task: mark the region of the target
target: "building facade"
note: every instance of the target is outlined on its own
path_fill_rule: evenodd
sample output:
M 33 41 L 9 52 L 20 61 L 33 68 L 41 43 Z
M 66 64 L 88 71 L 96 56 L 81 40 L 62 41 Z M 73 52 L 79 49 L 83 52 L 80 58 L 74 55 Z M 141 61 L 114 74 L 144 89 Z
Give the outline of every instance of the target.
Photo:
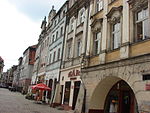
M 83 104 L 85 109 L 84 109 L 86 113 L 142 113 L 148 113 L 150 110 L 150 97 L 149 99 L 150 91 L 150 79 L 149 59 L 150 53 L 149 49 L 150 39 L 150 33 L 148 32 L 150 28 L 150 0 L 92 0 L 88 3 L 90 3 L 90 12 L 89 10 L 90 17 L 88 29 L 88 36 L 87 41 L 86 56 L 83 61 L 81 72 L 82 72 L 81 77 L 83 88 L 78 99 L 79 100 L 84 98 Z M 80 111 L 82 109 L 78 105 L 76 110 Z M 78 101 L 80 104 L 81 106 L 81 101 Z
M 27 93 L 28 91 L 28 87 L 29 87 L 31 83 L 31 79 L 33 74 L 32 75 L 33 71 L 33 67 L 35 59 L 35 57 L 36 49 L 37 45 L 32 45 L 34 46 L 30 46 L 24 51 L 23 56 L 22 63 L 20 71 L 19 83 L 19 87 L 21 87 L 22 91 L 22 93 Z
M 86 0 L 69 0 L 69 8 L 67 12 L 67 21 L 65 37 L 64 45 L 63 58 L 61 69 L 60 80 L 60 85 L 61 103 L 65 109 L 75 109 L 75 107 L 81 82 L 80 75 L 81 68 L 81 64 L 83 57 L 85 54 L 86 41 L 88 24 L 87 19 L 88 21 L 89 16 L 88 11 L 89 13 L 89 7 L 87 7 L 87 3 Z
M 54 102 L 56 87 L 57 82 L 58 84 L 60 74 L 60 70 L 62 58 L 63 46 L 64 41 L 65 37 L 66 19 L 66 14 L 68 7 L 68 1 L 66 1 L 58 11 L 54 10 L 54 6 L 52 9 L 49 14 L 49 21 L 47 29 L 49 38 L 49 47 L 47 53 L 48 58 L 47 61 L 46 73 L 45 82 L 52 90 L 51 91 L 47 93 L 47 98 L 50 99 L 50 103 L 52 104 L 56 103 Z
M 16 88 L 17 91 L 21 91 L 21 86 L 19 86 L 20 73 L 22 65 L 22 59 L 24 58 L 20 57 L 18 60 L 18 64 L 16 68 L 18 68 L 14 71 L 13 75 L 14 74 L 12 86 L 15 88 Z

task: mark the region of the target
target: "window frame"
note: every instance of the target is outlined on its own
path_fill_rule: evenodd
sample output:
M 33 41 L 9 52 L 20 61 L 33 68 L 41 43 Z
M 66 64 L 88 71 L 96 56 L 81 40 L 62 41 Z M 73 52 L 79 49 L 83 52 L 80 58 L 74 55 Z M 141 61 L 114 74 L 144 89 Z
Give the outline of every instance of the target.
M 59 35 L 57 34 L 59 34 L 57 30 L 56 33 L 56 40 L 57 40 Z
M 82 8 L 79 12 L 79 19 L 78 17 L 79 21 L 78 19 L 79 25 L 84 22 L 85 16 L 85 10 L 83 9 Z
M 73 31 L 74 25 L 74 18 L 71 18 L 70 21 L 70 25 L 69 29 L 71 30 L 69 30 L 70 32 Z
M 54 51 L 53 56 L 53 62 L 55 62 L 56 52 L 57 51 Z
M 78 40 L 77 38 L 76 45 L 76 55 L 77 57 L 81 56 L 81 52 L 82 42 L 80 38 Z M 79 45 L 81 46 L 78 46 Z
M 60 37 L 63 36 L 63 25 L 60 29 Z
M 111 45 L 113 46 L 111 48 L 112 50 L 120 48 L 121 45 L 121 22 L 120 21 L 117 21 L 116 23 L 114 23 L 111 25 Z M 119 25 L 119 28 L 114 30 L 112 29 L 115 28 L 115 25 Z M 118 38 L 116 39 L 118 42 L 115 42 L 115 38 Z M 118 36 L 119 33 L 119 37 L 114 37 L 114 36 Z M 115 43 L 116 43 L 117 45 L 116 45 L 117 47 L 115 47 Z M 120 29 L 119 28 L 120 28 Z
M 67 56 L 65 57 L 70 58 L 71 58 L 71 54 L 72 44 L 72 40 L 69 40 L 67 43 L 67 49 L 66 47 L 67 51 L 67 55 L 66 53 Z
M 145 28 L 146 24 L 143 24 L 147 21 L 149 21 L 149 13 L 148 6 L 147 6 L 143 8 L 142 8 L 137 11 L 133 12 L 135 17 L 134 19 L 133 17 L 134 21 L 134 25 L 135 23 L 134 27 L 135 31 L 134 36 L 134 42 L 137 42 L 148 39 L 149 37 L 150 39 L 150 36 L 145 37 L 145 33 L 146 35 L 145 31 L 146 32 L 144 28 Z M 138 32 L 138 25 L 141 24 L 140 27 L 141 25 L 141 33 Z M 140 16 L 137 14 L 140 14 L 141 12 L 141 18 L 137 17 Z M 144 11 L 148 11 L 147 12 L 147 15 L 143 15 L 146 14 Z M 149 25 L 149 22 L 148 23 Z
M 60 54 L 60 48 L 58 48 L 57 56 L 57 60 L 60 60 L 60 56 L 61 52 Z
M 96 12 L 98 12 L 102 10 L 103 10 L 104 4 L 103 5 L 103 0 L 96 0 Z
M 93 40 L 93 54 L 96 55 L 100 54 L 100 51 L 101 51 L 101 44 L 102 44 L 102 32 L 101 31 L 98 31 L 94 33 L 94 40 Z M 98 37 L 98 33 L 100 35 L 100 37 Z M 98 44 L 98 46 L 96 46 Z M 99 33 L 100 33 L 100 34 Z
M 51 65 L 52 54 L 50 54 L 49 57 L 49 62 Z

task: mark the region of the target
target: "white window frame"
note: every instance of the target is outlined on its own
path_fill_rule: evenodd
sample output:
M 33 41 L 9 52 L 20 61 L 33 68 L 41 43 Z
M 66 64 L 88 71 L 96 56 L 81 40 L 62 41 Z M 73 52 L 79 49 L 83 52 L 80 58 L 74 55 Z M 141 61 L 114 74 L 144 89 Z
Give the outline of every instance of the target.
M 67 58 L 71 58 L 71 53 L 72 45 L 72 41 L 69 41 L 67 45 Z
M 81 55 L 81 48 L 82 44 L 81 39 L 78 39 L 77 41 L 76 50 L 77 48 L 76 53 L 77 51 L 76 55 L 77 57 Z
M 103 8 L 103 0 L 96 0 L 96 12 L 98 12 L 102 10 Z
M 121 45 L 121 24 L 122 23 L 118 22 L 112 25 L 112 49 L 116 49 L 120 47 Z
M 148 7 L 144 9 L 139 10 L 141 11 L 136 12 L 136 21 L 135 19 L 136 28 L 135 26 L 136 32 L 136 41 L 144 40 L 145 39 L 150 37 L 150 36 L 147 36 L 146 38 L 146 33 L 145 28 L 146 24 L 144 23 L 147 21 L 149 21 L 149 14 Z M 140 36 L 138 36 L 137 26 L 138 27 L 137 25 L 141 23 L 142 25 L 142 35 Z
M 83 9 L 82 8 L 79 12 L 79 18 L 78 16 L 79 20 L 79 22 L 78 20 L 79 24 L 80 24 L 84 22 L 85 14 L 85 10 Z
M 71 18 L 70 21 L 70 32 L 73 31 L 74 25 L 74 18 Z
M 49 59 L 49 63 L 51 63 L 52 55 L 53 54 L 50 54 Z
M 94 38 L 94 55 L 98 55 L 100 53 L 101 47 L 102 34 L 100 30 L 99 32 L 96 32 Z M 98 45 L 97 46 L 97 44 L 98 44 Z

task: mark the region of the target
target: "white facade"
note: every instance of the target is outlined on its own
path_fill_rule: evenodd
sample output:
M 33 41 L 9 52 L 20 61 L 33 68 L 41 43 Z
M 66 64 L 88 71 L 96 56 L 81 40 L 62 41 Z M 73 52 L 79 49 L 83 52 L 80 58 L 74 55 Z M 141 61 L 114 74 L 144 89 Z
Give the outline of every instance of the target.
M 66 18 L 66 14 L 68 5 L 67 3 L 69 2 L 66 2 L 54 16 L 53 13 L 53 11 L 50 12 L 49 17 L 51 17 L 53 16 L 53 18 L 51 18 L 51 20 L 49 24 L 51 25 L 49 29 L 50 29 L 50 30 L 49 34 L 48 34 L 50 38 L 49 39 L 49 46 L 47 54 L 48 58 L 47 56 L 47 63 L 46 72 L 45 81 L 50 88 L 52 88 L 50 100 L 51 98 L 51 101 L 54 96 L 56 87 L 56 82 L 60 81 L 59 80 L 60 70 L 62 56 L 63 46 L 64 36 L 65 32 Z M 49 82 L 52 81 L 52 83 Z M 52 10 L 54 10 L 53 8 Z

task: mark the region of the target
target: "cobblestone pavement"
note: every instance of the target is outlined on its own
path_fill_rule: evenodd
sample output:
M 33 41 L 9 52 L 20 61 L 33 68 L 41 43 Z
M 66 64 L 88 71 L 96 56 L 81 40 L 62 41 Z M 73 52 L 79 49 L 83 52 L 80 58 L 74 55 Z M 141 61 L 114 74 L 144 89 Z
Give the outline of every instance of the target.
M 21 94 L 17 92 L 11 92 L 7 89 L 4 89 L 0 88 L 0 113 L 72 113 L 72 111 L 57 110 L 59 109 L 49 107 L 49 105 L 36 104 L 33 100 L 28 100 L 24 98 L 26 97 Z

